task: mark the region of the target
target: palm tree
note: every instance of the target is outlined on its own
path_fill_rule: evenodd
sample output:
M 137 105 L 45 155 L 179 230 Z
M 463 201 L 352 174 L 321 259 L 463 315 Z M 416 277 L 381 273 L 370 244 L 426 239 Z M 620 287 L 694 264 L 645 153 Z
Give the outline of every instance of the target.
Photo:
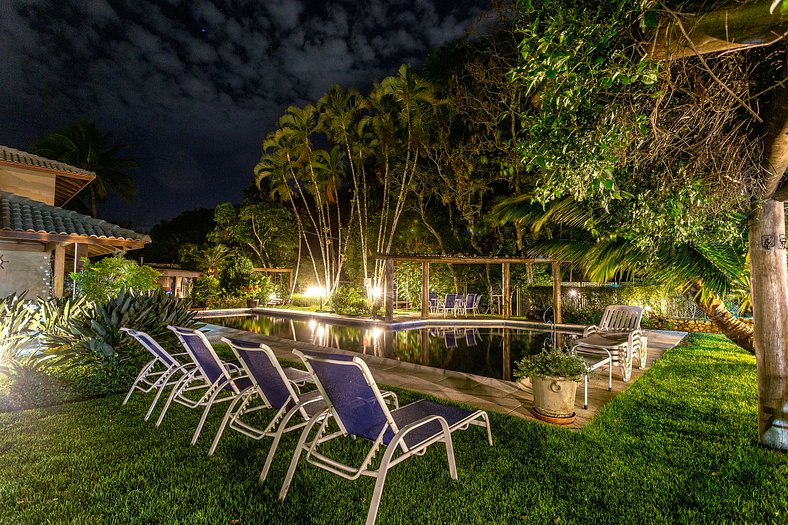
M 416 75 L 408 65 L 401 65 L 396 76 L 387 77 L 374 86 L 369 98 L 369 104 L 373 114 L 361 123 L 374 129 L 383 180 L 383 203 L 377 241 L 377 253 L 389 253 L 393 244 L 398 223 L 405 206 L 407 198 L 425 143 L 429 141 L 431 119 L 427 118 L 443 101 L 438 97 L 436 89 L 432 84 Z M 379 281 L 382 271 L 382 260 L 376 266 L 375 279 Z M 396 164 L 400 171 L 396 177 L 392 173 L 392 163 Z
M 133 160 L 116 157 L 126 146 L 121 144 L 110 146 L 111 131 L 103 132 L 98 129 L 94 122 L 80 121 L 51 134 L 32 148 L 32 153 L 48 158 L 66 163 L 95 173 L 96 177 L 88 186 L 90 197 L 90 210 L 93 217 L 97 215 L 96 204 L 106 199 L 109 190 L 113 191 L 126 201 L 131 201 L 137 193 L 133 179 L 124 172 L 128 169 L 138 167 L 138 163 Z
M 733 289 L 744 290 L 749 289 L 746 258 L 743 247 L 718 244 L 705 245 L 686 243 L 668 246 L 660 245 L 649 252 L 632 240 L 616 234 L 612 216 L 603 210 L 583 207 L 570 197 L 551 202 L 544 208 L 533 203 L 533 196 L 525 194 L 504 200 L 493 210 L 492 219 L 500 223 L 519 221 L 537 235 L 552 226 L 558 226 L 563 230 L 553 238 L 536 241 L 530 246 L 534 250 L 580 266 L 592 280 L 603 282 L 610 280 L 617 273 L 646 276 L 657 282 L 674 287 L 681 292 L 689 294 L 712 321 L 729 339 L 754 355 L 754 336 L 752 326 L 741 321 L 729 312 L 721 298 Z

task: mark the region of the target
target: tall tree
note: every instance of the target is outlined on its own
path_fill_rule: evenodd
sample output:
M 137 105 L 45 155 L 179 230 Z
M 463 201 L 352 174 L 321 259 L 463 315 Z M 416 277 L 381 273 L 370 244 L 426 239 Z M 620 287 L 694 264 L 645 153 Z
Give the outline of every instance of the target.
M 291 107 L 279 121 L 279 128 L 268 135 L 263 143 L 263 156 L 255 168 L 255 180 L 275 179 L 272 189 L 284 201 L 289 202 L 295 215 L 319 285 L 325 289 L 328 296 L 332 295 L 338 285 L 347 252 L 348 223 L 352 223 L 356 208 L 352 207 L 348 219 L 343 219 L 342 209 L 338 196 L 338 190 L 342 183 L 344 172 L 341 168 L 341 155 L 337 147 L 329 151 L 314 147 L 313 136 L 317 130 L 317 111 L 314 106 L 308 105 L 303 108 Z M 310 240 L 310 235 L 317 245 L 316 251 Z
M 97 217 L 97 203 L 105 200 L 110 190 L 126 201 L 131 201 L 137 193 L 133 179 L 126 173 L 128 169 L 138 167 L 138 162 L 117 156 L 127 146 L 120 144 L 110 146 L 111 132 L 99 130 L 94 122 L 81 121 L 51 134 L 32 148 L 32 152 L 41 156 L 66 163 L 95 173 L 96 177 L 88 186 L 90 198 L 89 204 L 92 216 Z

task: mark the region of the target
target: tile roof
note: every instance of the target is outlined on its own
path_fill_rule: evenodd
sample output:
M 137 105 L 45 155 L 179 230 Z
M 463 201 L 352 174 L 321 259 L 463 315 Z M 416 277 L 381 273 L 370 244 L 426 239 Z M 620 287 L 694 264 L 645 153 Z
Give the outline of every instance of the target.
M 8 162 L 26 166 L 43 168 L 64 173 L 71 173 L 80 175 L 95 176 L 95 173 L 63 163 L 4 146 L 0 145 L 0 161 Z
M 36 233 L 45 233 L 59 235 L 74 235 L 90 238 L 113 240 L 123 240 L 147 242 L 151 241 L 149 236 L 82 214 L 43 203 L 8 192 L 0 192 L 0 237 L 3 230 Z

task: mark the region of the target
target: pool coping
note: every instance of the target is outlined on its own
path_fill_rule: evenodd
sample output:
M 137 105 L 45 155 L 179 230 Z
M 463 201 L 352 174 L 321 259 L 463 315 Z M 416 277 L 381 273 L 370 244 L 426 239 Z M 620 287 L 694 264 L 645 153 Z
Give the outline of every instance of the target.
M 554 324 L 532 321 L 509 319 L 451 318 L 445 318 L 413 319 L 388 322 L 381 319 L 361 318 L 345 316 L 326 312 L 316 312 L 257 307 L 258 308 L 245 308 L 206 310 L 197 311 L 196 319 L 200 319 L 216 317 L 227 317 L 260 314 L 292 319 L 312 319 L 330 321 L 335 324 L 347 326 L 378 328 L 389 331 L 462 325 L 466 327 L 477 328 L 487 327 L 502 328 L 514 328 L 548 330 L 556 330 L 565 333 L 582 333 L 585 327 L 581 325 L 569 324 Z

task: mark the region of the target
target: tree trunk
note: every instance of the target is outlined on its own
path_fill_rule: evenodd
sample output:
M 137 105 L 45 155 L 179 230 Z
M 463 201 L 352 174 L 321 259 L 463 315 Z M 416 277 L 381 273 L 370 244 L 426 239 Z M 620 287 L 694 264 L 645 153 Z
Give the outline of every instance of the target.
M 742 2 L 734 0 L 725 5 L 718 5 L 710 12 L 695 14 L 681 14 L 675 13 L 676 19 L 657 29 L 648 48 L 651 57 L 657 60 L 674 59 L 701 54 L 732 50 L 773 41 L 785 33 L 788 14 L 779 8 L 770 13 L 771 0 L 757 0 L 753 2 Z
M 743 322 L 729 312 L 722 300 L 716 295 L 703 299 L 699 293 L 702 285 L 703 284 L 699 281 L 690 287 L 689 291 L 696 303 L 706 314 L 717 328 L 734 343 L 753 354 L 755 353 L 754 346 L 754 338 L 753 327 L 749 324 Z
M 768 200 L 751 214 L 749 232 L 751 275 L 751 289 L 753 308 L 755 349 L 758 381 L 759 423 L 758 429 L 760 442 L 770 447 L 788 450 L 788 276 L 785 250 L 780 248 L 780 238 L 784 239 L 785 229 L 784 206 L 782 202 Z

